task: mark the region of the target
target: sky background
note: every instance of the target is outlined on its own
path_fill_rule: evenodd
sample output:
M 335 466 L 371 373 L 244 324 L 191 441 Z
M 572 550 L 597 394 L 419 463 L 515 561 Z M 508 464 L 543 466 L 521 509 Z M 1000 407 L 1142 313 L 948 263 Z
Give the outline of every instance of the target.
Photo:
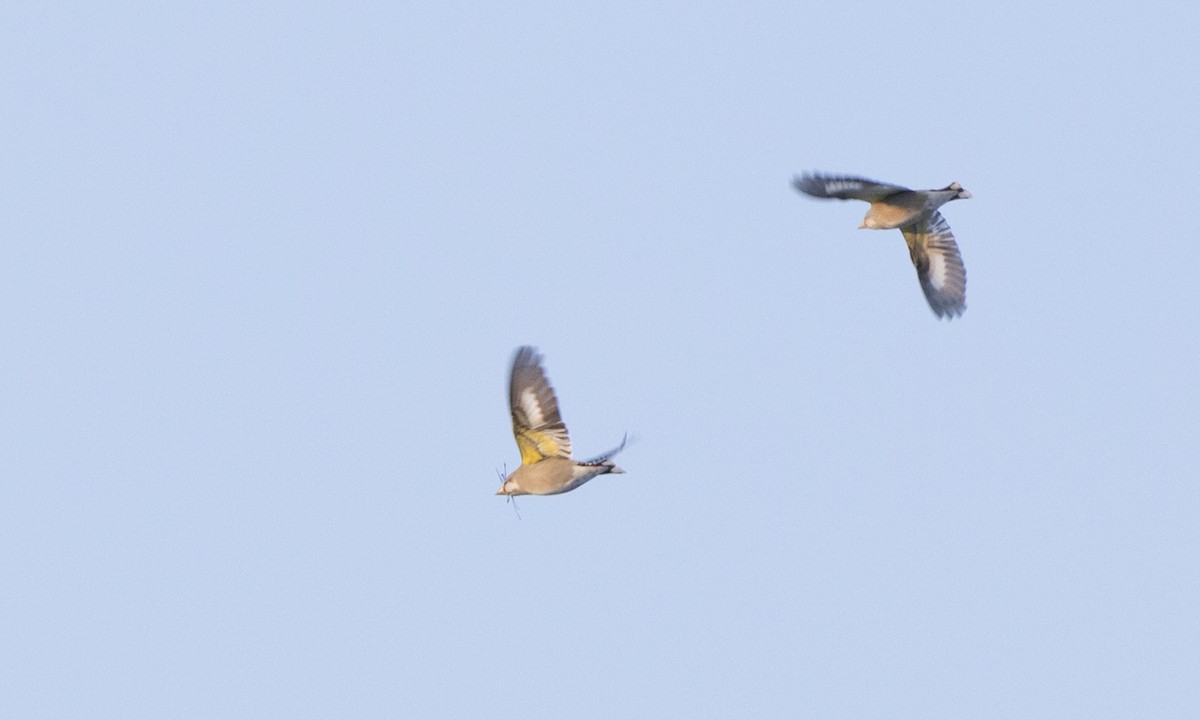
M 1057 3 L 601 3 L 10 3 L 0 13 L 3 156 L 0 174 L 0 716 L 12 718 L 1200 718 L 1200 246 L 1195 213 L 1200 164 L 1200 6 L 1193 2 L 1055 7 Z M 923 189 L 960 181 L 975 197 L 944 208 L 968 268 L 968 312 L 940 323 L 925 304 L 899 231 L 856 231 L 866 205 L 801 198 L 788 183 L 804 169 L 856 174 Z M 507 409 L 508 361 L 520 344 L 539 346 L 580 458 L 637 437 L 618 459 L 625 470 L 562 496 L 520 498 L 520 519 L 496 492 L 498 471 L 519 461 Z

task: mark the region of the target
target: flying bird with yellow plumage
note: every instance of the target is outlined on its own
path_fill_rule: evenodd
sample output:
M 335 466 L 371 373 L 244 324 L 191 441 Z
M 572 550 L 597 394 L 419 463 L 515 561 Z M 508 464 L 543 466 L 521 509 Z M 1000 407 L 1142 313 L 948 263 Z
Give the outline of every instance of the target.
M 506 477 L 496 495 L 550 495 L 568 492 L 601 475 L 625 473 L 610 460 L 625 447 L 625 439 L 614 449 L 590 460 L 576 461 L 571 459 L 571 441 L 560 414 L 555 393 L 541 365 L 542 356 L 531 345 L 517 348 L 512 363 L 509 391 L 514 435 L 521 455 L 521 465 Z

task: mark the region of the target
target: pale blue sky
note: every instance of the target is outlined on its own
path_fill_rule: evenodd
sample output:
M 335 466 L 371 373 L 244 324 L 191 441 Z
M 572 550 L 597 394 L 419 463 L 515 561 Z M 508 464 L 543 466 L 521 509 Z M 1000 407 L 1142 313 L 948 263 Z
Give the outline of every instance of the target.
M 1200 247 L 1194 211 L 1200 164 L 1200 10 L 1196 4 L 1062 6 L 1044 3 L 605 3 L 161 3 L 10 5 L 0 12 L 4 154 L 0 167 L 0 472 L 0 716 L 15 718 L 1194 718 L 1200 716 Z M 960 181 L 975 197 L 945 208 L 968 267 L 968 311 L 959 321 L 938 323 L 922 297 L 899 232 L 856 231 L 866 206 L 804 199 L 788 183 L 801 170 L 852 173 L 922 188 Z M 505 402 L 508 359 L 521 343 L 540 347 L 580 457 L 610 449 L 627 430 L 639 439 L 619 457 L 626 470 L 559 497 L 521 499 L 521 521 L 495 492 L 498 469 L 518 461 Z

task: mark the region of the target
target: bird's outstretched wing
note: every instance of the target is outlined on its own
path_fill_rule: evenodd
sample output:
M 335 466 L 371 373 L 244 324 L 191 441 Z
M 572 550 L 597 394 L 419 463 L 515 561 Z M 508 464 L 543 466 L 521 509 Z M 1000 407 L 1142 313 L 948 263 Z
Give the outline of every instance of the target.
M 940 213 L 935 211 L 920 221 L 900 228 L 905 239 L 923 291 L 933 312 L 940 318 L 959 316 L 966 308 L 965 297 L 966 275 L 965 268 L 954 237 L 948 224 Z
M 615 456 L 625 448 L 628 438 L 627 433 L 623 438 L 621 444 L 615 448 L 599 455 L 580 462 L 584 465 L 598 465 L 606 462 Z
M 800 192 L 817 198 L 848 199 L 862 200 L 872 202 L 896 193 L 908 190 L 907 188 L 854 176 L 833 176 L 806 173 L 793 179 L 793 186 Z
M 533 347 L 523 346 L 517 350 L 513 360 L 510 382 L 510 404 L 515 438 L 519 448 L 523 464 L 527 465 L 549 457 L 571 458 L 571 443 L 566 427 L 561 418 L 554 392 L 541 366 L 541 357 Z

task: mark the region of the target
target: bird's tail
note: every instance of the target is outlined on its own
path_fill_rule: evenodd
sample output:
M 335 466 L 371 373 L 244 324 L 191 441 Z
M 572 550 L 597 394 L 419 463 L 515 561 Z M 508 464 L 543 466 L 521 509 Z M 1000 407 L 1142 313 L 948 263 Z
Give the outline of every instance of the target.
M 968 199 L 972 197 L 971 193 L 963 188 L 958 182 L 954 182 L 941 190 L 946 191 L 956 191 L 957 195 L 950 199 Z

